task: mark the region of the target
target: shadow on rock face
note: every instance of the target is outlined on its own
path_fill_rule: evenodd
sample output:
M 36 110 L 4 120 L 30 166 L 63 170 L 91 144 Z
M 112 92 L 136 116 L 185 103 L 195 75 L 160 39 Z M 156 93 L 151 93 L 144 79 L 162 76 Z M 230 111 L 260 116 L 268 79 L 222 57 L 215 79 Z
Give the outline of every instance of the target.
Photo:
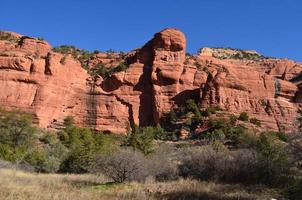
M 118 88 L 122 86 L 123 83 L 116 78 L 115 76 L 111 76 L 111 77 L 105 80 L 101 83 L 101 88 L 106 92 L 111 92 L 118 89 Z
M 151 72 L 152 68 L 149 66 L 145 64 L 144 66 L 143 73 L 140 78 L 138 83 L 134 86 L 134 90 L 141 91 L 141 93 L 139 97 L 140 101 L 139 110 L 139 122 L 140 126 L 144 126 L 153 125 L 154 123 L 153 113 L 154 103 L 154 97 L 152 91 Z
M 189 90 L 185 90 L 179 93 L 172 98 L 172 99 L 177 106 L 181 106 L 182 105 L 189 99 L 191 99 L 195 101 L 195 102 L 199 102 L 200 89 L 198 88 L 199 89 Z

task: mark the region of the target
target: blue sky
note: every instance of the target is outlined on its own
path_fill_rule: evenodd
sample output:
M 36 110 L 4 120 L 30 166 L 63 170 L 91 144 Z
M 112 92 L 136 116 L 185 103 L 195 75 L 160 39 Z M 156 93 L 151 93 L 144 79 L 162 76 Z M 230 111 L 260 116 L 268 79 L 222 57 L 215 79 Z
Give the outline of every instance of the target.
M 187 36 L 187 52 L 196 53 L 200 47 L 209 46 L 218 46 L 248 49 L 253 49 L 267 56 L 282 57 L 302 61 L 302 0 L 296 0 L 105 0 L 29 0 L 23 1 L 1 0 L 0 15 L 0 29 L 13 31 L 32 36 L 45 38 L 54 46 L 62 44 L 71 44 L 84 49 L 93 50 L 97 49 L 104 51 L 110 49 L 126 51 L 139 47 L 152 38 L 153 34 L 167 27 L 180 28 Z

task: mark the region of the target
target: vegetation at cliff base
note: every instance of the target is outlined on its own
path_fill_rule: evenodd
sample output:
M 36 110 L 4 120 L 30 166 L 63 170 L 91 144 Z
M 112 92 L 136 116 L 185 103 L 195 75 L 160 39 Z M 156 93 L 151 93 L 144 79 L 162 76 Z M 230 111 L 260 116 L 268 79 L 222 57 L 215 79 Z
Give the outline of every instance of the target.
M 288 136 L 278 132 L 264 132 L 256 136 L 241 123 L 247 123 L 246 113 L 226 118 L 217 117 L 222 110 L 216 106 L 201 110 L 193 100 L 188 100 L 185 104 L 170 112 L 166 117 L 164 126 L 130 127 L 126 137 L 97 132 L 89 129 L 76 126 L 73 117 L 69 116 L 65 118 L 63 127 L 56 133 L 43 130 L 36 127 L 32 124 L 31 115 L 18 111 L 9 111 L 1 110 L 0 121 L 0 177 L 7 177 L 2 173 L 1 168 L 14 168 L 45 173 L 62 173 L 85 174 L 90 177 L 104 177 L 103 181 L 86 185 L 81 183 L 73 183 L 82 185 L 75 187 L 93 187 L 88 185 L 97 183 L 97 187 L 107 189 L 97 189 L 98 192 L 103 192 L 110 188 L 120 188 L 119 184 L 127 183 L 133 187 L 134 182 L 144 187 L 150 178 L 154 180 L 156 184 L 168 185 L 173 183 L 178 184 L 185 180 L 185 184 L 192 183 L 196 184 L 216 182 L 218 184 L 240 184 L 244 187 L 254 187 L 260 184 L 265 188 L 281 192 L 273 193 L 272 198 L 276 194 L 298 200 L 301 196 L 300 188 L 301 184 L 301 165 L 301 150 L 296 142 L 301 138 L 301 132 Z M 197 124 L 208 123 L 209 128 L 197 137 L 187 140 L 181 140 L 177 135 L 177 131 L 184 127 L 188 127 L 188 131 L 194 131 L 193 125 L 184 120 L 184 115 L 188 118 L 198 120 Z M 153 198 L 154 192 L 144 194 Z M 176 134 L 175 138 L 171 137 L 171 133 Z M 72 191 L 74 186 L 67 186 Z

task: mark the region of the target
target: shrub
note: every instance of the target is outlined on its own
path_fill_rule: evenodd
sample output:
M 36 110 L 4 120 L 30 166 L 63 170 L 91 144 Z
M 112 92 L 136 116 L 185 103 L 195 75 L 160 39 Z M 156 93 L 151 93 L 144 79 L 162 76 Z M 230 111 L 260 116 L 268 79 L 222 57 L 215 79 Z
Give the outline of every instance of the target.
M 69 45 L 63 45 L 55 47 L 53 49 L 54 53 L 55 52 L 63 54 L 71 54 L 76 51 L 77 48 L 75 46 Z
M 100 156 L 96 157 L 95 165 L 92 170 L 92 172 L 105 174 L 115 182 L 122 183 L 126 181 L 144 181 L 147 176 L 146 167 L 146 161 L 142 153 L 128 149 L 122 149 L 119 151 L 115 152 L 109 156 Z
M 213 114 L 217 114 L 215 113 L 221 109 L 217 106 L 211 106 L 205 109 L 206 110 L 201 111 L 201 115 L 205 117 L 208 117 L 212 115 Z
M 214 129 L 213 131 L 208 133 L 207 135 L 207 139 L 208 139 L 213 142 L 216 141 L 221 141 L 225 140 L 226 137 L 223 130 L 221 129 Z
M 198 69 L 202 69 L 202 65 L 198 62 L 197 61 L 194 63 L 197 68 Z
M 112 68 L 112 73 L 118 73 L 116 72 L 126 71 L 126 68 L 127 70 L 129 66 L 124 62 L 120 62 L 122 63 L 118 63 L 120 64 L 116 66 L 117 67 Z
M 1 31 L 0 32 L 0 40 L 5 40 L 15 43 L 19 41 L 19 39 L 11 34 L 12 33 Z
M 203 146 L 205 147 L 192 149 L 181 159 L 179 167 L 180 176 L 201 180 L 215 180 L 238 183 L 259 184 L 259 183 L 277 186 L 281 186 L 288 183 L 288 171 L 289 167 L 280 156 L 278 153 L 272 153 L 276 159 L 271 159 L 271 157 L 258 150 L 248 149 L 242 149 L 230 151 L 218 151 L 212 146 Z
M 167 144 L 162 144 L 164 145 L 159 145 L 159 146 L 152 154 L 148 155 L 147 160 L 148 158 L 148 169 L 149 175 L 154 177 L 156 181 L 163 181 L 176 180 L 178 177 L 178 162 L 181 156 L 179 152 L 176 148 L 172 146 Z
M 23 113 L 19 111 L 12 111 L 8 112 L 4 111 L 1 111 L 0 126 L 0 142 L 0 157 L 11 162 L 17 165 L 17 166 L 27 164 L 31 165 L 36 171 L 41 172 L 56 172 L 60 165 L 66 154 L 66 149 L 57 138 L 54 134 L 42 131 L 34 127 L 33 128 L 31 117 L 29 114 Z
M 154 138 L 155 133 L 154 132 L 154 128 L 152 127 L 146 127 L 140 128 L 136 126 L 134 126 L 130 132 L 129 131 L 126 143 L 127 145 L 139 150 L 145 154 L 145 155 L 151 153 L 153 149 L 152 150 L 152 145 Z
M 216 112 L 220 110 L 219 106 L 211 106 L 207 108 L 201 112 L 201 115 L 207 117 L 213 115 L 211 114 L 216 114 Z
M 222 129 L 224 132 L 228 132 L 226 131 L 232 127 L 232 126 L 229 121 L 230 120 L 222 118 L 219 118 L 215 119 L 210 119 L 209 122 L 209 126 L 210 126 L 212 130 L 218 129 Z
M 12 168 L 13 164 L 7 161 L 3 160 L 0 159 L 0 169 L 5 168 Z
M 261 125 L 261 121 L 256 118 L 251 118 L 250 121 L 250 123 L 255 124 L 255 125 L 260 127 Z
M 60 171 L 63 172 L 81 173 L 89 171 L 87 168 L 92 158 L 99 150 L 98 145 L 91 130 L 84 128 L 80 128 L 73 126 L 69 126 L 63 130 L 59 133 L 59 137 L 61 141 L 68 149 L 68 153 L 67 157 L 63 162 L 60 167 Z
M 37 129 L 32 126 L 32 120 L 30 115 L 23 113 L 19 111 L 13 111 L 7 112 L 9 111 L 0 110 L 0 142 L 1 140 L 0 147 L 0 158 L 13 162 L 19 162 L 24 160 L 26 155 L 30 153 L 31 149 L 35 146 L 35 142 L 37 137 Z
M 173 128 L 173 127 L 176 123 L 178 121 L 178 117 L 176 112 L 174 111 L 176 110 L 171 110 L 170 112 L 166 114 L 163 121 L 164 121 L 164 124 L 165 128 L 169 129 Z
M 108 49 L 106 52 L 106 53 L 111 54 L 116 53 L 116 51 L 112 49 Z
M 251 60 L 256 60 L 265 59 L 267 58 L 262 55 L 260 55 L 257 53 L 248 52 L 244 50 L 238 49 L 236 49 L 237 53 L 227 56 L 231 59 L 240 59 L 240 60 L 244 59 Z
M 66 63 L 66 56 L 64 56 L 60 59 L 60 63 L 63 65 L 67 64 Z
M 167 132 L 166 132 L 159 124 L 154 127 L 151 128 L 154 130 L 152 130 L 154 138 L 154 139 L 161 140 L 165 140 L 169 139 L 169 136 Z
M 238 146 L 243 144 L 243 139 L 247 137 L 248 137 L 247 128 L 246 128 L 242 126 L 239 125 L 237 126 L 232 127 L 226 131 L 226 135 L 227 139 L 231 140 L 232 141 L 234 145 Z
M 47 152 L 44 148 L 34 147 L 34 148 L 30 150 L 26 155 L 25 153 L 24 160 L 29 164 L 35 168 L 35 171 L 42 172 L 44 172 L 44 166 L 47 159 Z
M 262 133 L 259 138 L 256 148 L 260 155 L 260 160 L 261 164 L 258 169 L 261 174 L 260 179 L 265 183 L 273 185 L 278 185 L 286 183 L 289 174 L 290 166 L 288 153 L 282 144 L 278 144 L 276 141 L 277 137 L 270 134 Z
M 82 173 L 87 171 L 93 157 L 97 154 L 108 154 L 116 150 L 119 144 L 116 137 L 99 133 L 94 133 L 89 129 L 76 127 L 71 116 L 65 118 L 64 123 L 65 128 L 57 133 L 45 132 L 33 126 L 32 123 L 31 116 L 25 113 L 18 111 L 9 111 L 0 110 L 0 159 L 8 160 L 17 166 L 26 164 L 27 165 L 31 165 L 37 172 L 55 172 L 59 171 L 64 172 Z
M 238 118 L 239 120 L 244 121 L 248 121 L 249 120 L 249 116 L 248 115 L 246 112 L 242 112 Z
M 109 71 L 108 70 L 103 64 L 99 64 L 92 70 L 91 74 L 95 76 L 95 75 L 99 75 L 100 76 L 104 79 L 106 79 L 110 77 Z
M 188 116 L 187 119 L 186 123 L 183 126 L 182 124 L 182 128 L 187 130 L 191 132 L 195 132 L 194 131 L 203 120 L 201 116 L 197 115 L 193 115 L 195 116 Z
M 59 143 L 57 144 L 49 149 L 48 148 L 49 152 L 47 154 L 47 159 L 43 162 L 41 168 L 40 166 L 40 171 L 42 172 L 53 173 L 57 172 L 60 170 L 61 164 L 66 159 L 68 151 L 67 148 L 62 145 L 62 144 Z
M 213 140 L 211 144 L 213 149 L 218 152 L 224 152 L 228 151 L 227 145 L 226 147 L 223 142 L 220 142 L 223 140 Z
M 45 132 L 40 139 L 44 151 L 47 158 L 41 165 L 39 171 L 44 172 L 51 172 L 53 173 L 58 171 L 62 162 L 65 160 L 68 154 L 68 150 L 60 141 L 55 133 Z
M 119 149 L 120 145 L 124 140 L 124 138 L 125 137 L 112 134 L 107 134 L 100 132 L 98 132 L 94 134 L 95 143 L 97 144 L 97 150 L 99 154 L 108 155 L 109 155 Z
M 185 65 L 188 65 L 189 63 L 189 58 L 187 57 L 184 62 Z
M 232 127 L 227 119 L 211 119 L 209 120 L 209 124 L 210 128 L 209 129 L 204 136 L 204 139 L 206 139 L 211 143 L 218 141 L 224 143 L 225 138 L 226 140 L 226 135 L 227 131 Z
M 286 142 L 288 142 L 288 140 L 289 140 L 287 135 L 285 133 L 281 132 L 276 132 L 276 136 L 277 136 L 279 140 Z
M 216 170 L 217 168 L 217 161 L 220 161 L 226 157 L 221 153 L 219 153 L 215 151 L 212 147 L 208 146 L 200 148 L 194 149 L 189 150 L 189 151 L 186 156 L 182 159 L 181 163 L 179 166 L 179 170 L 180 176 L 185 177 L 189 177 L 201 180 L 208 180 L 217 178 L 214 176 L 219 176 L 219 175 Z
M 74 125 L 74 118 L 72 116 L 68 116 L 64 118 L 63 126 L 64 125 L 66 127 L 70 127 L 70 126 Z
M 194 100 L 192 99 L 188 99 L 183 105 L 172 110 L 168 113 L 167 112 L 161 120 L 162 124 L 162 126 L 168 133 L 169 137 L 177 140 L 178 139 L 176 135 L 178 134 L 181 129 L 185 129 L 189 131 L 193 132 L 201 122 L 202 120 L 202 114 L 198 106 Z
M 295 184 L 294 182 L 287 190 L 286 193 L 286 197 L 292 200 L 301 200 L 302 198 L 302 192 L 301 187 L 302 189 L 302 181 L 301 179 L 296 181 L 295 180 Z
M 238 149 L 238 150 L 230 152 L 230 159 L 227 160 L 226 167 L 223 175 L 222 178 L 224 181 L 238 183 L 252 183 L 250 184 L 259 183 L 259 178 L 258 171 L 259 161 L 259 157 L 258 153 L 254 150 L 250 149 Z
M 190 99 L 186 101 L 185 104 L 185 113 L 191 112 L 197 116 L 201 116 L 200 111 L 197 105 L 194 100 Z
M 302 148 L 301 144 L 302 138 L 302 132 L 298 132 L 296 133 L 292 133 L 288 138 L 288 142 L 290 149 L 291 152 L 293 156 L 295 165 L 296 165 L 296 168 L 301 171 L 302 169 Z
M 107 79 L 111 77 L 114 74 L 122 71 L 126 71 L 127 70 L 129 66 L 126 63 L 122 62 L 120 64 L 114 67 L 107 68 L 102 64 L 97 65 L 91 72 L 92 75 L 94 76 L 98 75 L 102 77 L 103 79 Z
M 65 172 L 80 173 L 88 172 L 90 165 L 93 165 L 93 159 L 96 154 L 100 154 L 105 155 L 110 153 L 114 151 L 119 145 L 116 137 L 109 135 L 105 135 L 102 133 L 97 132 L 93 132 L 89 129 L 76 127 L 73 123 L 73 117 L 66 117 L 64 121 L 65 128 L 61 130 L 58 134 L 59 139 L 62 143 L 68 150 L 67 156 L 61 164 L 60 169 L 61 172 Z
M 206 109 L 201 111 L 201 115 L 204 117 L 208 117 L 212 114 Z
M 31 166 L 27 163 L 20 163 L 17 165 L 13 163 L 3 160 L 0 159 L 0 169 L 14 169 L 30 172 L 34 172 L 34 170 L 32 166 Z
M 232 115 L 231 115 L 229 119 L 231 124 L 234 126 L 235 125 L 238 118 L 236 117 L 238 116 Z
M 208 110 L 210 114 L 215 114 L 216 112 L 221 110 L 219 106 L 211 106 L 206 109 Z
M 236 117 L 231 116 L 229 119 L 219 118 L 214 119 L 210 119 L 209 124 L 210 128 L 205 135 L 206 136 L 205 138 L 210 140 L 212 142 L 217 140 L 223 143 L 228 143 L 228 144 L 233 146 L 234 147 L 248 148 L 253 147 L 256 145 L 257 138 L 250 133 L 249 133 L 247 128 L 241 124 L 237 125 L 236 126 L 235 121 Z
M 80 61 L 83 68 L 87 70 L 88 70 L 88 64 L 89 60 L 93 53 L 91 53 L 88 51 L 81 49 L 74 47 L 76 46 L 68 45 L 62 45 L 60 46 L 54 47 L 53 50 L 55 52 L 63 54 L 71 54 L 74 58 L 79 60 Z

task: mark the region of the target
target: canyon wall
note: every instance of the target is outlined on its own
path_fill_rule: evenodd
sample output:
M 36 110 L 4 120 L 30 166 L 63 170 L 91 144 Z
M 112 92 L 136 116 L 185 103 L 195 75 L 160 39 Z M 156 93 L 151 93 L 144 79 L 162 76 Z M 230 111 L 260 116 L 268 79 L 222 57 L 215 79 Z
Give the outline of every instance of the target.
M 186 55 L 186 37 L 181 31 L 174 29 L 166 29 L 155 34 L 153 39 L 148 42 L 141 48 L 128 53 L 96 53 L 90 57 L 88 65 L 92 69 L 101 64 L 109 68 L 123 61 L 128 65 L 127 69 L 115 73 L 109 77 L 93 76 L 81 67 L 81 63 L 71 55 L 56 53 L 47 42 L 14 33 L 7 33 L 15 40 L 0 40 L 0 106 L 9 109 L 20 109 L 33 114 L 35 121 L 40 127 L 56 129 L 61 127 L 66 116 L 73 116 L 78 125 L 90 127 L 99 130 L 108 131 L 120 134 L 125 134 L 128 127 L 135 124 L 143 126 L 152 125 L 159 123 L 163 115 L 173 108 L 182 104 L 188 99 L 194 99 L 202 108 L 217 105 L 226 112 L 232 114 L 237 114 L 244 112 L 262 121 L 262 128 L 289 132 L 295 128 L 295 119 L 302 102 L 302 74 L 302 64 L 285 59 L 266 58 L 254 51 L 246 51 L 206 48 L 201 50 L 199 55 Z

